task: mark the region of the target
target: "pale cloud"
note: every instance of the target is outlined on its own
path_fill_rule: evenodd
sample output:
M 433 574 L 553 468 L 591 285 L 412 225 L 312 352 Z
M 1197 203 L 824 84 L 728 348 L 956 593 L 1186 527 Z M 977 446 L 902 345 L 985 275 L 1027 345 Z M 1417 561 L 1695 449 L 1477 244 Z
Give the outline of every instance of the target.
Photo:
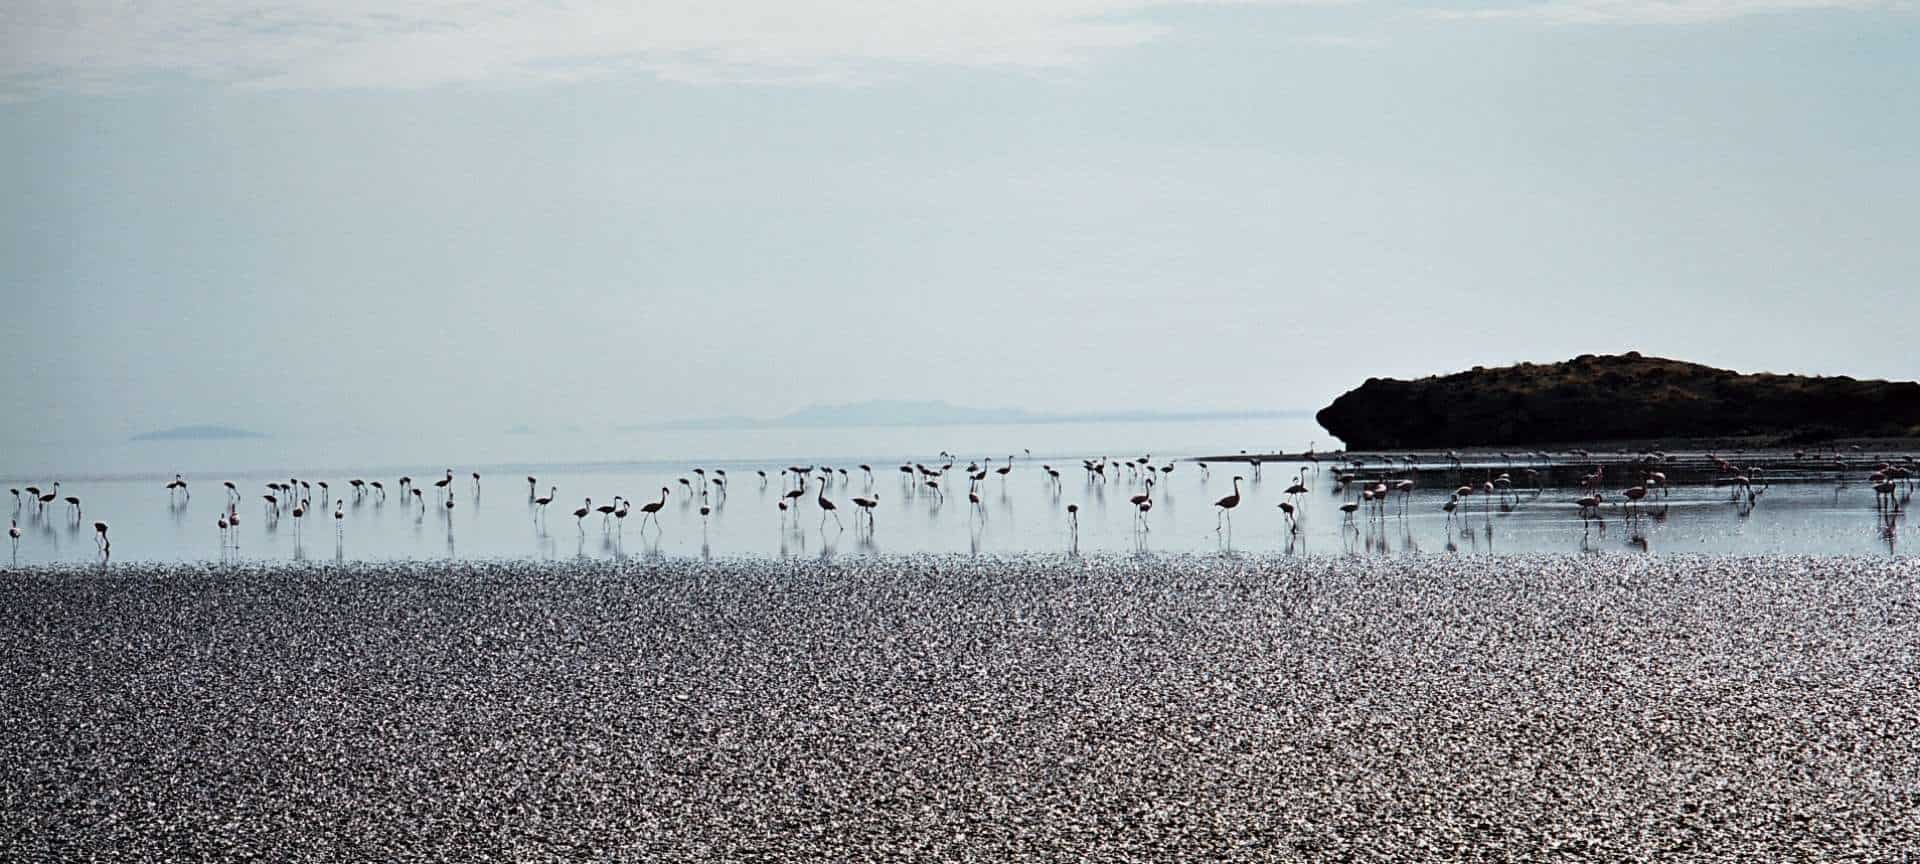
M 1676 23 L 1721 21 L 1753 15 L 1776 13 L 1843 10 L 1873 10 L 1911 12 L 1918 8 L 1913 0 L 1549 0 L 1545 2 L 1527 2 L 1491 7 L 1435 12 L 1435 17 L 1481 19 L 1529 19 L 1571 23 L 1590 23 L 1640 21 Z
M 249 88 L 415 88 L 458 83 L 521 84 L 641 75 L 681 81 L 784 83 L 857 82 L 922 65 L 1050 69 L 1072 66 L 1104 52 L 1150 43 L 1170 27 L 1159 13 L 1174 7 L 1212 5 L 1319 5 L 1363 0 L 689 0 L 615 3 L 515 0 L 296 0 L 266 4 L 245 0 L 0 0 L 0 100 L 53 92 L 115 92 L 170 78 L 187 78 Z M 1586 22 L 1627 21 L 1700 22 L 1787 11 L 1868 10 L 1915 12 L 1920 0 L 1544 0 L 1435 12 L 1438 17 Z M 1308 35 L 1288 37 L 1297 44 L 1378 48 L 1385 41 L 1370 34 Z
M 1322 34 L 1309 34 L 1295 37 L 1291 40 L 1299 44 L 1330 48 L 1357 49 L 1372 49 L 1386 47 L 1389 41 L 1385 37 L 1348 34 Z
M 893 65 L 949 65 L 1048 68 L 1078 63 L 1098 52 L 1148 43 L 1164 31 L 1149 13 L 1166 7 L 1226 2 L 1221 0 L 710 0 L 618 4 L 505 0 L 426 0 L 399 4 L 369 0 L 302 0 L 264 5 L 248 0 L 186 0 L 152 3 L 135 0 L 0 0 L 0 92 L 16 96 L 51 90 L 112 90 L 173 75 L 255 88 L 422 87 L 452 83 L 525 83 L 641 73 L 682 80 L 811 81 L 854 80 Z M 1296 5 L 1337 0 L 1236 0 L 1240 4 Z

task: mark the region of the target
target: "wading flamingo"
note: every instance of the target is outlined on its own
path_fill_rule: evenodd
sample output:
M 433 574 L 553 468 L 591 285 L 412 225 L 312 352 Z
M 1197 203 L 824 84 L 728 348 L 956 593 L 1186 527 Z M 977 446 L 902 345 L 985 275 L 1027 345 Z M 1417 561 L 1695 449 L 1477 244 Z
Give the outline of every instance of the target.
M 827 515 L 832 515 L 838 525 L 844 526 L 837 514 L 835 503 L 823 496 L 828 484 L 827 478 L 821 478 L 819 491 L 817 494 L 816 503 L 822 511 L 821 527 L 823 528 Z
M 851 497 L 851 502 L 861 509 L 856 515 L 864 514 L 870 531 L 873 526 L 873 512 L 879 501 L 879 496 L 875 494 L 871 497 Z
M 665 505 L 669 496 L 670 489 L 664 486 L 661 490 L 661 497 L 659 501 L 646 503 L 640 508 L 643 515 L 642 526 L 650 519 L 654 522 L 656 528 L 660 528 L 657 515 Z
M 1223 519 L 1226 526 L 1230 528 L 1231 524 L 1230 512 L 1241 503 L 1241 494 L 1239 490 L 1239 485 L 1244 478 L 1236 475 L 1233 479 L 1233 493 L 1216 500 L 1215 505 L 1218 509 L 1216 524 L 1216 532 L 1220 530 Z

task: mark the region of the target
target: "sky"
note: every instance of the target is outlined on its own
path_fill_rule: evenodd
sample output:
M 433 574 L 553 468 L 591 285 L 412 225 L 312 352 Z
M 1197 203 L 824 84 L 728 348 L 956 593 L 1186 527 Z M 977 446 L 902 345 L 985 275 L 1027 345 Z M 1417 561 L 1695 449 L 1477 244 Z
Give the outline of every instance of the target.
M 817 403 L 937 398 L 963 405 L 1061 411 L 1315 409 L 1363 380 L 1630 350 L 1749 370 L 1920 379 L 1911 333 L 1920 291 L 1920 3 L 1915 0 L 1465 0 L 1449 3 L 1090 0 L 717 0 L 624 4 L 452 0 L 396 5 L 362 0 L 143 2 L 0 0 L 0 350 L 9 416 L 0 441 L 113 439 L 174 425 L 215 423 L 266 431 L 407 424 L 594 426 L 719 415 L 773 416 Z

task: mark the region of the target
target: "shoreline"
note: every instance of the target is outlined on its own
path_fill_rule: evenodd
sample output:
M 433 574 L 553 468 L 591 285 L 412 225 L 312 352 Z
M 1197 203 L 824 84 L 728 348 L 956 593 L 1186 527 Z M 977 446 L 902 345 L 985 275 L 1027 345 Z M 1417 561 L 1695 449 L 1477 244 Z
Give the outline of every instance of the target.
M 1519 457 L 1542 451 L 1564 460 L 1574 450 L 1589 451 L 1595 457 L 1636 456 L 1655 451 L 1678 453 L 1716 452 L 1790 455 L 1798 451 L 1817 456 L 1831 454 L 1837 450 L 1844 455 L 1859 451 L 1890 456 L 1920 453 L 1920 437 L 1872 437 L 1829 439 L 1803 444 L 1781 443 L 1777 436 L 1760 438 L 1652 438 L 1561 441 L 1538 443 L 1490 444 L 1461 444 L 1450 447 L 1423 447 L 1359 449 L 1342 447 L 1312 452 L 1321 459 L 1336 461 L 1348 455 L 1413 455 L 1442 458 L 1451 451 L 1463 455 L 1493 456 L 1503 453 Z M 1186 457 L 1177 461 L 1244 461 L 1250 458 L 1277 461 L 1300 461 L 1308 455 L 1307 451 L 1273 451 Z
M 1915 454 L 1920 452 L 1920 439 L 1883 439 L 1819 448 L 1701 446 L 1701 442 L 1683 442 L 1678 447 L 1626 447 L 1617 442 L 1568 447 L 1498 449 L 1477 447 L 1449 450 L 1420 449 L 1294 453 L 1239 454 L 1189 458 L 1180 462 L 1231 465 L 1317 466 L 1321 468 L 1355 473 L 1356 479 L 1431 475 L 1492 478 L 1492 472 L 1523 472 L 1542 486 L 1572 488 L 1593 468 L 1607 469 L 1607 482 L 1630 483 L 1639 479 L 1639 472 L 1658 470 L 1677 482 L 1722 481 L 1744 473 L 1775 482 L 1861 480 L 1884 464 L 1897 464 L 1920 470 Z M 1527 478 L 1515 473 L 1515 482 Z
M 0 850 L 19 857 L 241 857 L 297 848 L 316 858 L 457 860 L 591 856 L 601 860 L 1270 860 L 1276 858 L 1418 860 L 1578 853 L 1597 858 L 1892 855 L 1920 841 L 1911 803 L 1920 755 L 1899 744 L 1920 731 L 1912 645 L 1920 643 L 1919 566 L 1903 561 L 1810 558 L 1230 559 L 914 556 L 865 560 L 354 564 L 308 568 L 121 565 L 107 578 L 57 570 L 0 574 L 4 739 L 0 739 L 0 795 L 25 803 Z
M 331 571 L 400 571 L 430 579 L 442 577 L 432 571 L 476 571 L 487 577 L 507 572 L 517 578 L 588 573 L 639 577 L 653 570 L 701 569 L 722 572 L 775 568 L 808 569 L 1055 567 L 1167 567 L 1202 570 L 1215 567 L 1285 571 L 1317 565 L 1473 565 L 1553 568 L 1583 558 L 1564 551 L 1515 552 L 1489 555 L 1439 551 L 1419 551 L 1385 557 L 1356 558 L 1335 553 L 1291 554 L 1281 550 L 1241 551 L 1157 550 L 1144 552 L 1100 549 L 1083 551 L 1047 550 L 1009 552 L 895 552 L 857 555 L 772 557 L 745 553 L 715 555 L 704 559 L 686 556 L 556 559 L 509 555 L 453 558 L 427 557 L 397 559 L 329 559 L 246 558 L 234 560 L 113 559 L 107 562 L 59 561 L 0 566 L 0 588 L 17 579 L 118 581 L 318 575 Z M 1907 565 L 1920 569 L 1920 558 L 1889 557 L 1880 553 L 1828 554 L 1763 552 L 1729 553 L 1663 552 L 1655 555 L 1621 553 L 1600 555 L 1601 561 L 1661 560 L 1682 565 L 1809 563 L 1870 566 Z

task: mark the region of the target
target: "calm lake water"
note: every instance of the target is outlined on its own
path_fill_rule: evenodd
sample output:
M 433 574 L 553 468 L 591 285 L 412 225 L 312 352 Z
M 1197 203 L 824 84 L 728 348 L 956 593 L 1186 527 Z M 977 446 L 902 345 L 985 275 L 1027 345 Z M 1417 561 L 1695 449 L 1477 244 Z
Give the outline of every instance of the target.
M 83 501 L 79 519 L 60 501 L 40 513 L 23 506 L 17 563 L 98 560 L 92 522 L 109 522 L 115 560 L 363 560 L 461 557 L 566 559 L 581 556 L 815 556 L 917 553 L 1126 552 L 1341 555 L 1576 553 L 1905 554 L 1912 533 L 1904 511 L 1884 512 L 1864 480 L 1774 483 L 1749 507 L 1711 484 L 1680 485 L 1634 520 L 1610 506 L 1599 525 L 1582 521 L 1571 489 L 1526 490 L 1504 502 L 1475 498 L 1450 517 L 1441 511 L 1452 484 L 1435 480 L 1380 516 L 1346 519 L 1337 507 L 1358 493 L 1309 468 L 1296 533 L 1276 506 L 1300 465 L 1267 464 L 1257 480 L 1247 466 L 1181 464 L 1156 488 L 1146 530 L 1138 530 L 1130 497 L 1144 492 L 1142 477 L 1110 469 L 1107 483 L 1089 482 L 1081 458 L 1152 456 L 1156 466 L 1187 456 L 1336 445 L 1306 417 L 1238 421 L 663 432 L 651 431 L 448 437 L 389 435 L 351 438 L 122 443 L 76 449 L 66 444 L 10 454 L 6 487 L 52 486 Z M 313 487 L 313 515 L 272 519 L 261 496 L 268 481 L 329 482 L 336 498 L 353 477 L 384 482 L 388 497 L 349 495 L 340 520 Z M 830 465 L 850 473 L 828 491 L 839 519 L 816 506 L 817 482 L 785 516 L 776 505 L 791 484 L 780 472 L 789 465 Z M 658 500 L 662 486 L 672 491 L 656 526 L 641 527 L 638 509 L 622 523 L 570 515 L 589 496 L 597 507 L 620 495 L 641 502 Z M 902 480 L 904 462 L 942 463 L 942 449 L 959 456 L 942 497 Z M 969 505 L 963 465 L 992 457 L 997 468 L 1010 453 L 1021 456 L 1010 476 L 981 483 L 981 508 Z M 694 467 L 727 472 L 728 493 L 709 492 L 705 520 L 679 479 L 698 480 Z M 429 484 L 419 506 L 400 497 L 397 479 L 406 474 L 427 483 L 454 471 L 452 511 Z M 241 489 L 234 545 L 224 545 L 215 521 L 228 504 L 222 480 Z M 1212 502 L 1230 492 L 1235 473 L 1247 478 L 1229 530 Z M 857 527 L 851 496 L 878 495 L 873 528 Z M 543 519 L 530 502 L 527 475 L 538 477 L 538 495 L 560 487 Z M 193 496 L 171 501 L 164 485 L 177 471 L 186 474 Z M 1062 473 L 1057 488 L 1040 467 L 1044 462 Z M 1077 540 L 1065 508 L 1079 506 Z M 857 464 L 874 467 L 871 486 Z M 483 474 L 478 492 L 468 475 Z

